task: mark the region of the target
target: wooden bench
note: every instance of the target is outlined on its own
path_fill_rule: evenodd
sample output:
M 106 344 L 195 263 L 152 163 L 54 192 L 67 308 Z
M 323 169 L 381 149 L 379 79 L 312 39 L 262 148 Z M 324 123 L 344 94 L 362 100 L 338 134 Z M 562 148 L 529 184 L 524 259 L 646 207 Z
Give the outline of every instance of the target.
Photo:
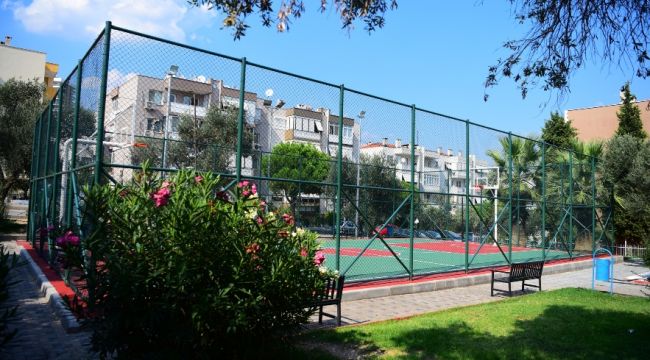
M 319 324 L 322 324 L 322 318 L 325 316 L 336 319 L 338 327 L 341 325 L 341 304 L 343 289 L 345 278 L 344 276 L 340 276 L 336 279 L 330 278 L 326 280 L 324 288 L 321 292 L 316 294 L 314 302 L 315 307 L 319 308 Z M 330 314 L 323 311 L 323 307 L 329 305 L 337 305 L 337 311 L 336 315 Z
M 494 296 L 494 283 L 496 282 L 507 283 L 509 296 L 512 295 L 511 283 L 513 282 L 522 281 L 522 292 L 526 286 L 537 288 L 541 291 L 542 290 L 541 283 L 541 279 L 544 263 L 544 261 L 535 261 L 537 262 L 517 263 L 510 264 L 510 271 L 492 270 L 491 291 L 491 296 Z M 533 280 L 538 278 L 538 285 L 526 284 L 526 280 Z M 495 273 L 504 273 L 509 276 L 495 278 Z

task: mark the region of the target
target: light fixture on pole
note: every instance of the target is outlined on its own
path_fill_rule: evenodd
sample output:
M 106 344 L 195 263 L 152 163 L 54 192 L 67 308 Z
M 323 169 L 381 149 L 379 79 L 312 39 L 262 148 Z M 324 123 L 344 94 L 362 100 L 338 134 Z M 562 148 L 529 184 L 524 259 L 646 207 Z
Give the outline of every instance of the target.
M 166 115 L 164 121 L 164 131 L 163 148 L 163 152 L 162 167 L 166 169 L 167 154 L 168 150 L 167 149 L 167 145 L 168 131 L 169 121 L 171 113 L 171 96 L 172 78 L 178 74 L 179 67 L 176 65 L 171 65 L 167 73 L 168 81 L 167 107 Z
M 355 204 L 356 208 L 355 215 L 355 238 L 358 238 L 359 220 L 359 201 L 360 171 L 360 166 L 361 168 L 360 159 L 360 144 L 362 143 L 360 138 L 361 134 L 359 132 L 359 137 L 357 153 L 356 166 L 356 179 Z M 364 119 L 366 114 L 365 110 L 361 110 L 357 117 L 360 119 Z

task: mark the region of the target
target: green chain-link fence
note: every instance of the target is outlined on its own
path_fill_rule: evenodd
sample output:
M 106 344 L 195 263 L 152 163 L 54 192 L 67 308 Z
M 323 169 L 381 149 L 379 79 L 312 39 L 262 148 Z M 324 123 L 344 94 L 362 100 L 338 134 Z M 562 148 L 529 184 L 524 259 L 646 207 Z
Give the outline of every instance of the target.
M 243 179 L 255 182 L 270 209 L 293 212 L 299 226 L 319 233 L 329 266 L 339 269 L 350 280 L 407 277 L 439 272 L 460 271 L 530 260 L 572 259 L 612 245 L 612 208 L 608 192 L 598 183 L 598 159 L 459 119 L 328 83 L 112 26 L 108 24 L 38 120 L 35 130 L 28 239 L 52 263 L 57 253 L 45 230 L 49 227 L 70 228 L 82 234 L 89 230 L 83 220 L 83 186 L 109 182 L 127 183 L 146 160 L 164 177 L 167 172 L 188 167 L 220 173 L 224 189 Z

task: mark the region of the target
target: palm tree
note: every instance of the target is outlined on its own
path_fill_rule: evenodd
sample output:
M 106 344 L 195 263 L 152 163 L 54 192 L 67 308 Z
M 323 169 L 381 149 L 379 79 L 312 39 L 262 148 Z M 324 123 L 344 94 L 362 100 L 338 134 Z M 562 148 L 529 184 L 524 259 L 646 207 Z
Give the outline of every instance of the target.
M 509 168 L 510 170 L 510 158 L 512 158 L 512 186 L 513 195 L 512 212 L 512 221 L 519 225 L 516 239 L 518 245 L 520 242 L 522 226 L 525 233 L 529 233 L 527 230 L 527 224 L 531 216 L 528 205 L 532 200 L 538 200 L 540 196 L 538 189 L 539 185 L 539 162 L 541 154 L 538 142 L 533 139 L 528 139 L 517 137 L 503 137 L 499 139 L 501 150 L 492 149 L 487 151 L 487 155 L 493 160 L 500 170 L 500 175 L 502 179 L 510 179 Z M 501 183 L 501 190 L 508 190 L 509 184 L 509 180 Z

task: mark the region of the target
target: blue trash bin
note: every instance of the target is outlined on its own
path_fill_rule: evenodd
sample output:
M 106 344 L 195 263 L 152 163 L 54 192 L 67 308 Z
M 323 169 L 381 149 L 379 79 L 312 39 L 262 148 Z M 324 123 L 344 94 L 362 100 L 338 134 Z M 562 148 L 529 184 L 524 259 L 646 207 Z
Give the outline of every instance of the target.
M 597 259 L 595 260 L 596 266 L 596 280 L 601 281 L 610 281 L 610 268 L 611 260 L 609 259 Z

